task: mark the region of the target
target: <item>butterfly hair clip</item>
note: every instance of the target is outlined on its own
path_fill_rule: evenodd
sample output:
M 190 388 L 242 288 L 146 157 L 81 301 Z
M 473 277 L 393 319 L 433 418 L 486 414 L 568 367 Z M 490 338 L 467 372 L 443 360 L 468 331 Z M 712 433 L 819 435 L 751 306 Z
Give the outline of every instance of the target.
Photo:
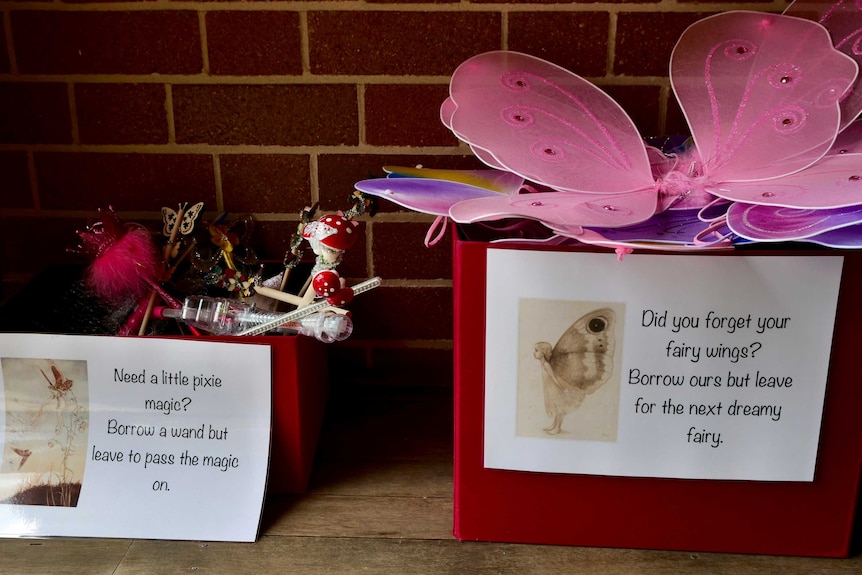
M 440 108 L 441 121 L 491 169 L 472 173 L 387 169 L 388 177 L 357 182 L 356 189 L 415 210 L 466 224 L 513 218 L 535 219 L 559 236 L 625 250 L 640 247 L 671 249 L 727 248 L 752 241 L 811 241 L 839 247 L 862 247 L 862 123 L 855 120 L 862 108 L 859 62 L 862 57 L 862 13 L 857 2 L 798 0 L 781 15 L 736 10 L 704 18 L 685 30 L 671 54 L 669 73 L 671 85 L 691 131 L 687 146 L 669 152 L 642 139 L 628 114 L 600 88 L 561 67 L 530 55 L 506 51 L 483 53 L 460 64 L 450 80 L 450 94 Z

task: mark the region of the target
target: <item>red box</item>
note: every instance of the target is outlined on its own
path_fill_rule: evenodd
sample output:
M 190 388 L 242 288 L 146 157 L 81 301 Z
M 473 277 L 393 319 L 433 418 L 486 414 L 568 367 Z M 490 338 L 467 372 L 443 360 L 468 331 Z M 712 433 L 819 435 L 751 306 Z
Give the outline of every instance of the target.
M 836 557 L 849 555 L 862 463 L 862 427 L 858 413 L 862 398 L 862 388 L 859 384 L 858 343 L 862 314 L 862 253 L 806 250 L 803 255 L 843 255 L 844 260 L 814 482 L 780 482 L 672 479 L 525 472 L 484 468 L 483 463 L 486 274 L 488 242 L 465 241 L 456 229 L 453 249 L 455 334 L 454 338 L 455 380 L 454 533 L 457 539 L 568 545 Z M 506 244 L 510 249 L 568 249 Z M 744 255 L 765 253 L 745 250 Z M 735 257 L 731 254 L 701 257 Z M 789 253 L 765 252 L 771 256 Z
M 272 433 L 267 491 L 271 493 L 300 493 L 306 490 L 312 468 L 329 390 L 326 345 L 312 338 L 303 336 L 250 336 L 246 337 L 211 337 L 206 339 L 244 344 L 265 344 L 271 346 L 272 354 Z
M 329 391 L 327 356 L 327 345 L 309 336 L 205 336 L 206 341 L 222 341 L 237 344 L 265 344 L 272 347 L 272 428 L 268 484 L 269 493 L 301 493 L 307 488 Z M 82 270 L 81 266 L 51 266 L 40 274 L 23 290 L 0 307 L 0 330 L 12 332 L 29 332 L 100 335 L 105 333 L 93 308 L 101 305 L 89 294 L 82 295 L 75 285 L 80 278 Z M 165 335 L 187 339 L 200 339 L 183 336 Z

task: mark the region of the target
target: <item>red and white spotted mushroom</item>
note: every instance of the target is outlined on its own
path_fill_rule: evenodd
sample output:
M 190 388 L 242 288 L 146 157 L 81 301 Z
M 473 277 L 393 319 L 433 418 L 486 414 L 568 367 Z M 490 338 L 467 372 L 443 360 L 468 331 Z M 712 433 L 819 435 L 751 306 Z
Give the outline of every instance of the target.
M 346 305 L 353 299 L 354 293 L 353 288 L 345 287 L 338 273 L 333 270 L 324 270 L 316 273 L 312 280 L 312 288 L 319 297 L 325 298 L 327 302 L 335 306 L 341 306 Z
M 302 233 L 303 237 L 307 239 L 315 253 L 330 262 L 334 261 L 346 250 L 353 246 L 358 238 L 357 228 L 359 224 L 343 217 L 341 213 L 325 215 L 319 219 L 306 225 Z
M 333 296 L 336 292 L 342 288 L 341 281 L 339 274 L 333 270 L 324 270 L 319 272 L 313 277 L 312 284 L 312 288 L 318 296 L 326 298 Z

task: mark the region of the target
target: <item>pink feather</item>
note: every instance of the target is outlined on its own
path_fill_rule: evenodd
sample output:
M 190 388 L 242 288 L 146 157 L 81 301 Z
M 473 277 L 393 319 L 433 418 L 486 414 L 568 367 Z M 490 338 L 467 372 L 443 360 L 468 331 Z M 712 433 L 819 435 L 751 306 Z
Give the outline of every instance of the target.
M 158 273 L 159 261 L 148 230 L 136 227 L 131 229 L 118 241 L 92 262 L 87 271 L 87 281 L 91 288 L 101 297 L 109 301 L 115 302 L 138 297 L 147 289 Z
M 148 289 L 152 288 L 161 269 L 161 262 L 149 231 L 140 225 L 129 223 L 123 225 L 110 207 L 107 211 L 100 210 L 103 220 L 84 231 L 77 232 L 83 243 L 76 251 L 93 259 L 86 271 L 85 279 L 88 285 L 98 297 L 113 303 L 117 303 L 130 299 L 137 299 Z

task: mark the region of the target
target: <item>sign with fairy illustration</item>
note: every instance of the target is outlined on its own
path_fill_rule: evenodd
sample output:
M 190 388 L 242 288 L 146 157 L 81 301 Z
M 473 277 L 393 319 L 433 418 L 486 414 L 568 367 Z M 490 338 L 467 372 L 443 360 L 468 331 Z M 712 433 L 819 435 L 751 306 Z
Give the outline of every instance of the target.
M 122 338 L 33 334 L 0 334 L 0 527 L 0 536 L 65 536 L 254 541 L 258 535 L 269 457 L 271 360 L 269 346 L 152 338 Z
M 487 276 L 484 467 L 526 471 L 671 478 L 782 481 L 813 481 L 843 257 L 833 256 L 718 256 L 629 254 L 620 262 L 614 254 L 488 249 Z

